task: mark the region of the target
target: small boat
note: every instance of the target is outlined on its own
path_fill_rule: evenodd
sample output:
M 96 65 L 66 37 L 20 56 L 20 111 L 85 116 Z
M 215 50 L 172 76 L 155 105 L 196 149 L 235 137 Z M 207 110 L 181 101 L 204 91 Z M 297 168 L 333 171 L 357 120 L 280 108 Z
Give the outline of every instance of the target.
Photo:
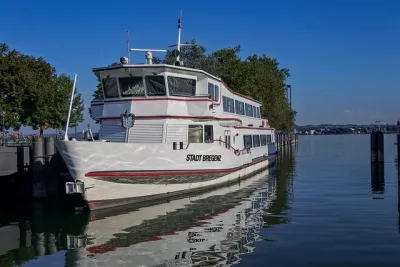
M 178 43 L 172 54 L 177 57 L 175 65 L 152 63 L 152 52 L 168 50 L 136 49 L 129 50 L 146 52 L 146 64 L 130 64 L 127 57 L 121 57 L 119 62 L 106 67 L 94 68 L 93 72 L 101 81 L 104 99 L 91 101 L 92 116 L 101 122 L 98 140 L 91 139 L 82 141 L 64 139 L 56 142 L 56 146 L 68 169 L 72 180 L 66 183 L 65 188 L 67 194 L 81 194 L 89 209 L 94 210 L 141 202 L 148 202 L 214 188 L 249 177 L 273 165 L 277 152 L 275 144 L 275 129 L 270 127 L 267 119 L 261 117 L 261 102 L 236 92 L 220 79 L 202 70 L 184 67 L 183 62 L 179 60 L 181 27 L 178 20 Z

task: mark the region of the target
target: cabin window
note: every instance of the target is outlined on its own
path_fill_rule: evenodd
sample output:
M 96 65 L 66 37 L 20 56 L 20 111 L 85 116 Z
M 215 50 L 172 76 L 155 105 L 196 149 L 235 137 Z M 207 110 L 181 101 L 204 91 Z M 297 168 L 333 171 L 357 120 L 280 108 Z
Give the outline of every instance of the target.
M 208 91 L 209 99 L 211 99 L 215 102 L 218 102 L 219 100 L 219 86 L 215 85 L 211 83 L 208 83 Z
M 257 116 L 255 117 L 260 118 L 261 118 L 260 109 L 260 107 L 257 107 Z
M 235 104 L 236 114 L 243 115 L 245 115 L 244 104 L 243 102 L 236 100 L 235 99 Z
M 213 129 L 213 125 L 205 125 L 204 128 L 204 138 L 206 143 L 210 142 L 214 140 Z
M 188 125 L 188 142 L 191 143 L 203 143 L 203 126 L 201 125 Z
M 226 112 L 234 113 L 234 100 L 230 98 L 223 96 L 223 111 Z
M 122 97 L 130 97 L 145 96 L 145 89 L 143 79 L 142 77 L 123 77 L 119 78 L 119 81 L 121 92 Z
M 106 78 L 102 80 L 104 92 L 106 98 L 114 98 L 119 97 L 118 87 L 117 80 L 116 78 Z
M 249 104 L 245 104 L 246 112 L 246 116 L 253 117 L 253 110 L 252 105 Z
M 262 146 L 266 146 L 267 144 L 267 136 L 265 135 L 260 135 L 260 145 Z
M 253 117 L 258 117 L 257 114 L 257 109 L 254 105 L 253 107 Z
M 252 136 L 250 135 L 243 135 L 244 147 L 245 148 L 252 148 Z
M 267 135 L 267 144 L 273 143 L 272 142 L 272 137 L 269 133 L 269 135 Z
M 147 96 L 165 96 L 166 94 L 166 89 L 164 76 L 146 76 L 145 79 L 147 90 Z
M 260 147 L 260 136 L 258 135 L 253 135 L 253 147 Z
M 167 78 L 168 82 L 169 95 L 178 96 L 195 96 L 196 94 L 196 80 L 192 79 L 177 77 L 172 76 L 168 76 Z
M 223 110 L 224 112 L 228 112 L 228 98 L 224 96 L 222 96 L 223 104 Z

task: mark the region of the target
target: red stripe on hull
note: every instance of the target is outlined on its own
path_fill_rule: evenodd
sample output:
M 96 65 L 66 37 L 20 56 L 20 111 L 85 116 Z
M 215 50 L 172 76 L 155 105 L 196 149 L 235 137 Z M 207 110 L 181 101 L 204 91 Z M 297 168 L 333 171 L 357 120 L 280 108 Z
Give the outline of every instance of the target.
M 183 171 L 185 170 L 179 171 L 180 170 L 174 171 L 163 171 L 165 170 L 157 171 L 114 171 L 106 172 L 108 171 L 100 172 L 90 172 L 85 175 L 85 176 L 90 177 L 102 177 L 106 176 L 107 177 L 126 176 L 130 177 L 139 176 L 159 176 L 182 175 L 195 175 L 204 174 L 223 173 L 227 173 L 232 172 L 241 168 L 242 167 L 237 167 L 239 168 L 227 169 L 205 170 L 193 170 Z
M 227 121 L 236 121 L 241 122 L 243 121 L 237 118 L 222 118 L 210 116 L 186 116 L 166 115 L 162 115 L 158 116 L 154 115 L 156 116 L 136 116 L 135 118 L 136 120 L 143 119 L 189 119 L 208 120 Z M 122 117 L 102 117 L 99 119 L 104 120 L 112 120 L 119 119 Z
M 243 165 L 235 168 L 225 169 L 217 169 L 195 170 L 173 170 L 169 171 L 165 170 L 145 171 L 107 171 L 89 172 L 84 175 L 87 177 L 132 177 L 155 176 L 161 176 L 184 175 L 194 175 L 207 174 L 224 173 L 228 173 L 236 171 L 253 165 L 267 160 L 275 157 L 275 155 L 264 158 L 261 159 L 248 164 Z

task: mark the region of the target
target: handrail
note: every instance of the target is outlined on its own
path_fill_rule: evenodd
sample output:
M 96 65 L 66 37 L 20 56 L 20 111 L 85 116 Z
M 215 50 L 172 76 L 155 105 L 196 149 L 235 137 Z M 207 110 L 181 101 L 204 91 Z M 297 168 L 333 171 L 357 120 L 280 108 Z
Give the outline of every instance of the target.
M 214 139 L 212 140 L 208 140 L 207 143 L 221 142 L 229 146 L 229 149 L 233 149 L 234 152 L 238 157 L 241 153 L 242 155 L 244 151 L 250 152 L 250 148 L 244 148 L 240 150 L 238 149 L 236 149 L 232 146 L 223 140 L 219 139 Z M 238 153 L 240 154 L 236 154 L 236 151 L 240 152 Z

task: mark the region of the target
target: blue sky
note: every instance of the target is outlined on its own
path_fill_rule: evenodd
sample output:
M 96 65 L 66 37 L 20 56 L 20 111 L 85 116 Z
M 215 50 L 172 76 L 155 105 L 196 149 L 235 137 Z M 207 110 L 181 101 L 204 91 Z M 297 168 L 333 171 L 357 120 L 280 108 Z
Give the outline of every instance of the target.
M 264 54 L 278 59 L 282 67 L 290 68 L 293 105 L 298 114 L 296 124 L 339 123 L 372 123 L 377 120 L 393 124 L 400 116 L 399 102 L 400 98 L 400 66 L 400 1 L 392 0 L 336 0 L 240 1 L 193 1 L 75 1 L 18 1 L 4 0 L 0 9 L 0 41 L 24 53 L 43 57 L 56 68 L 59 73 L 78 74 L 77 90 L 84 95 L 86 105 L 90 103 L 92 91 L 97 84 L 91 68 L 110 64 L 126 54 L 126 31 L 130 30 L 132 47 L 164 48 L 168 45 L 176 43 L 177 18 L 183 10 L 183 40 L 195 39 L 211 51 L 240 44 L 243 50 L 241 54 L 243 58 L 253 53 Z M 144 54 L 131 54 L 131 62 L 144 62 Z M 84 124 L 92 122 L 86 111 Z

